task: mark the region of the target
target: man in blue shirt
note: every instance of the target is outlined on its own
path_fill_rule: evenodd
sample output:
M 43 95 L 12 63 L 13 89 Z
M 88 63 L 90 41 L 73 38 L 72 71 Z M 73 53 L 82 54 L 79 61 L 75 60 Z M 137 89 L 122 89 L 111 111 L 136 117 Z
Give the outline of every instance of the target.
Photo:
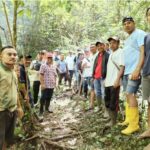
M 127 102 L 126 105 L 126 117 L 125 121 L 120 125 L 128 125 L 128 127 L 120 132 L 123 134 L 124 134 L 128 135 L 138 130 L 139 130 L 139 120 L 138 103 L 136 99 L 136 94 L 138 89 L 141 82 L 141 79 L 140 74 L 144 60 L 144 39 L 145 35 L 146 35 L 144 31 L 137 29 L 136 30 L 135 23 L 132 17 L 125 17 L 122 21 L 125 32 L 127 32 L 129 36 L 127 38 L 125 41 L 123 51 L 124 54 L 125 68 L 123 79 L 123 84 L 124 90 L 126 93 Z
M 62 82 L 63 77 L 66 83 L 67 79 L 69 82 L 69 87 L 71 87 L 71 83 L 70 79 L 68 75 L 68 68 L 66 62 L 64 60 L 64 56 L 65 55 L 61 54 L 60 59 L 58 63 L 57 67 L 59 74 L 59 86 Z

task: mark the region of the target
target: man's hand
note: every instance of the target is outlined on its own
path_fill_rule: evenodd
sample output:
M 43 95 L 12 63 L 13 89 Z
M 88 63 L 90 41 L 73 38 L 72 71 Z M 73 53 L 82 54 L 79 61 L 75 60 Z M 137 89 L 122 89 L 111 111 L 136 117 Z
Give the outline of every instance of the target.
M 44 90 L 46 88 L 44 84 L 41 84 L 41 90 Z
M 138 80 L 140 76 L 140 70 L 136 69 L 136 71 L 135 69 L 131 75 L 130 79 L 133 80 Z
M 24 117 L 24 113 L 22 109 L 23 108 L 18 108 L 17 111 L 18 111 L 18 115 L 19 119 L 22 119 L 23 115 Z
M 25 101 L 29 102 L 29 97 L 27 93 L 24 99 Z
M 114 83 L 113 87 L 114 85 L 114 88 L 116 88 L 120 86 L 120 81 L 117 79 Z

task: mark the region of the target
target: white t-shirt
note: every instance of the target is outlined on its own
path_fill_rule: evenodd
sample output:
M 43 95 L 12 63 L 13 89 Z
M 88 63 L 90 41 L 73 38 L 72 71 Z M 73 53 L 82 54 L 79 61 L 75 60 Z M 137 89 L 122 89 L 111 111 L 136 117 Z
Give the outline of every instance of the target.
M 83 69 L 83 74 L 82 72 L 83 77 L 91 77 L 92 76 L 91 67 L 91 57 L 87 58 L 84 58 L 82 61 L 82 68 L 85 64 L 85 67 Z
M 105 82 L 105 87 L 113 86 L 115 81 L 116 81 L 118 74 L 119 71 L 115 65 L 116 64 L 119 68 L 119 66 L 124 66 L 124 63 L 123 50 L 119 49 L 117 50 L 114 52 L 113 52 L 110 54 L 107 66 L 107 72 Z M 115 62 L 115 64 L 114 63 L 112 62 Z
M 38 73 L 40 72 L 33 69 L 34 68 L 34 64 L 38 61 L 37 60 L 33 60 L 30 65 L 30 70 L 28 71 L 32 74 L 30 76 L 32 79 L 32 81 L 39 81 L 40 79 L 39 75 L 41 75 Z
M 74 60 L 75 56 L 71 55 L 73 56 L 67 56 L 65 61 L 68 67 L 68 70 L 74 70 Z
M 91 73 L 93 73 L 93 69 L 95 60 L 98 53 L 97 51 L 94 55 L 92 53 L 90 57 L 91 63 Z

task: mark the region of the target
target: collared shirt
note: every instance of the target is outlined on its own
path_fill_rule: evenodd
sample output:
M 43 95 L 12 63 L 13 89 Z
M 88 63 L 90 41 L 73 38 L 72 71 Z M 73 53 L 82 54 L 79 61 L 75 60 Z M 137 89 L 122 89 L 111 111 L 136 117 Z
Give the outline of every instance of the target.
M 56 84 L 56 75 L 57 75 L 56 71 L 56 67 L 54 65 L 50 65 L 50 66 L 46 63 L 47 64 L 42 64 L 40 68 L 40 74 L 44 75 L 44 83 L 47 89 L 48 88 L 55 88 Z
M 17 77 L 15 71 L 13 70 L 8 69 L 8 68 L 1 63 L 0 64 L 0 111 L 8 110 L 12 112 L 16 110 L 17 108 Z
M 94 78 L 97 79 L 101 78 L 102 76 L 102 58 L 103 54 L 101 53 L 98 54 L 98 59 L 96 67 L 94 73 Z
M 65 61 L 68 67 L 68 70 L 74 70 L 75 65 L 74 67 L 75 62 L 74 64 L 74 62 L 75 56 L 72 55 L 70 56 L 71 55 L 67 56 Z
M 125 70 L 124 74 L 126 75 L 130 74 L 135 70 L 137 65 L 139 61 L 140 55 L 140 48 L 143 44 L 144 46 L 144 38 L 146 34 L 144 31 L 137 29 L 135 29 L 129 36 L 125 41 L 124 44 L 124 49 L 123 47 L 124 54 L 125 66 Z
M 61 59 L 58 63 L 58 68 L 61 74 L 62 73 L 66 73 L 67 71 L 67 65 L 65 61 L 61 61 Z

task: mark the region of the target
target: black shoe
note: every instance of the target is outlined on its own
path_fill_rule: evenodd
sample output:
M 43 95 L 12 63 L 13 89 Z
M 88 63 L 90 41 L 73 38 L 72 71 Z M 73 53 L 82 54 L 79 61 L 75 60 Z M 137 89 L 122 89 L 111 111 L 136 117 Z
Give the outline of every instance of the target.
M 53 112 L 52 110 L 46 110 L 46 112 L 50 113 L 54 113 Z

